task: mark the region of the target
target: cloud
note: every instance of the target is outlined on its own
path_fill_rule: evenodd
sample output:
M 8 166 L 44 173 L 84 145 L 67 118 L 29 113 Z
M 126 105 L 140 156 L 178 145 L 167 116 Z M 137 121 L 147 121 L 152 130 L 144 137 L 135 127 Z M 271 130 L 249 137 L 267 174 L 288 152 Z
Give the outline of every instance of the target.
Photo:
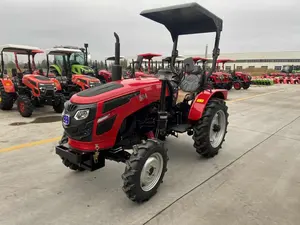
M 143 9 L 147 9 L 188 2 L 180 0 L 153 0 L 149 1 L 143 0 L 116 0 L 112 1 L 106 0 L 12 0 L 1 0 L 0 14 L 2 18 L 0 44 L 10 43 L 32 45 L 47 48 L 60 44 L 82 46 L 86 41 L 90 46 L 90 51 L 94 59 L 101 59 L 114 53 L 114 43 L 113 32 L 117 31 L 121 39 L 121 55 L 132 56 L 145 52 L 153 52 L 165 54 L 170 54 L 172 45 L 169 33 L 163 26 L 138 15 Z M 272 51 L 283 50 L 300 50 L 300 30 L 299 19 L 300 2 L 296 0 L 242 0 L 233 0 L 229 1 L 219 0 L 203 0 L 197 2 L 223 19 L 224 25 L 220 46 L 222 52 Z M 180 54 L 203 54 L 207 43 L 211 52 L 213 44 L 213 34 L 206 34 L 180 37 L 178 49 Z

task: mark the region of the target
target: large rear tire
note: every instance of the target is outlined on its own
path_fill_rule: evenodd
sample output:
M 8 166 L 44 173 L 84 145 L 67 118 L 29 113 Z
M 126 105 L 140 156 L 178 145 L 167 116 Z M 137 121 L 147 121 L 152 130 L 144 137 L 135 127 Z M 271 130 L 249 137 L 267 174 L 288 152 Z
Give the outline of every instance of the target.
M 9 93 L 5 92 L 4 88 L 0 84 L 0 109 L 5 110 L 11 110 L 13 106 L 14 102 L 14 95 L 13 93 Z
M 132 201 L 140 203 L 148 200 L 156 194 L 157 190 L 162 182 L 164 175 L 167 170 L 167 164 L 168 158 L 167 153 L 167 149 L 164 148 L 164 144 L 160 141 L 155 139 L 148 139 L 145 143 L 141 144 L 135 146 L 134 150 L 130 158 L 126 163 L 125 171 L 122 176 L 123 182 L 123 190 L 129 199 L 133 200 Z
M 17 100 L 17 104 L 18 110 L 22 117 L 30 117 L 32 115 L 34 107 L 29 97 L 25 95 L 19 95 L 18 99 Z
M 233 86 L 232 82 L 230 82 L 226 84 L 226 88 L 227 90 L 231 90 Z
M 250 86 L 250 82 L 245 83 L 243 85 L 243 89 L 245 89 L 245 90 L 249 88 Z
M 195 124 L 193 128 L 194 132 L 193 138 L 194 142 L 194 147 L 196 148 L 196 152 L 202 156 L 206 158 L 211 158 L 218 154 L 219 150 L 224 142 L 227 131 L 228 121 L 228 108 L 226 105 L 224 100 L 220 99 L 216 99 L 214 98 L 207 103 L 206 107 L 201 119 Z

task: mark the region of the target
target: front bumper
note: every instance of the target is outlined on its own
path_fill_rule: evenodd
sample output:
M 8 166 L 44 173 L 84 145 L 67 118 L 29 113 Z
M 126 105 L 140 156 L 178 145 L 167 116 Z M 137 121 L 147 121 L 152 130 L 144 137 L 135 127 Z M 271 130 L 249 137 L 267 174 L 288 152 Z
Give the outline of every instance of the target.
M 104 154 L 98 153 L 97 157 L 95 157 L 96 152 L 82 152 L 73 150 L 70 148 L 66 146 L 62 145 L 58 145 L 57 147 L 56 145 L 56 154 L 60 156 L 63 160 L 67 160 L 71 163 L 76 165 L 87 170 L 92 171 L 99 169 L 105 166 L 105 159 Z

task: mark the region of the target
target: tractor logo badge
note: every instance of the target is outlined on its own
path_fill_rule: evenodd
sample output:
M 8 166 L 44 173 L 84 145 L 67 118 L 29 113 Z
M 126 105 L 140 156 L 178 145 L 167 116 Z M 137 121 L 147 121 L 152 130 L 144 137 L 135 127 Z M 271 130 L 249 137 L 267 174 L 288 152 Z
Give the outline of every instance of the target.
M 141 102 L 146 99 L 147 99 L 147 94 L 146 93 L 144 94 L 140 94 L 139 97 L 140 102 Z
M 70 124 L 70 116 L 66 114 L 64 115 L 63 116 L 63 124 L 67 126 Z

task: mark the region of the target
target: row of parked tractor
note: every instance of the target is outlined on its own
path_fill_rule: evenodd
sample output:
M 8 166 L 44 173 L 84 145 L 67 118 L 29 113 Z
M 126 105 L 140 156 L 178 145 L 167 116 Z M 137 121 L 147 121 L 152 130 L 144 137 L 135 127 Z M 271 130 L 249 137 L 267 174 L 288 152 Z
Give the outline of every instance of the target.
M 3 110 L 11 110 L 16 101 L 18 110 L 23 117 L 31 117 L 35 107 L 39 107 L 45 105 L 52 105 L 55 112 L 62 113 L 65 101 L 71 98 L 74 94 L 86 89 L 94 87 L 112 81 L 112 73 L 108 66 L 108 61 L 115 61 L 115 56 L 105 58 L 105 69 L 99 70 L 96 67 L 88 65 L 88 44 L 85 44 L 83 48 L 71 46 L 56 46 L 45 51 L 37 47 L 9 44 L 0 46 L 1 56 L 0 99 L 0 108 Z M 123 79 L 145 77 L 156 77 L 159 70 L 165 68 L 170 68 L 171 57 L 166 57 L 162 59 L 161 63 L 153 62 L 153 57 L 160 57 L 163 55 L 151 53 L 139 54 L 136 60 L 131 62 L 129 66 L 122 72 Z M 231 90 L 233 88 L 237 90 L 249 88 L 251 83 L 251 75 L 241 72 L 235 72 L 229 73 L 224 71 L 224 64 L 232 60 L 226 59 L 218 59 L 217 66 L 222 62 L 223 70 L 217 69 L 208 79 L 208 86 L 213 89 L 224 89 Z M 204 71 L 208 59 L 199 57 L 192 57 L 196 68 L 190 73 L 199 75 L 204 74 L 208 75 L 208 71 Z M 8 76 L 3 57 L 6 52 L 14 53 L 16 69 L 11 69 L 12 77 Z M 46 52 L 47 66 L 47 72 L 36 68 L 35 59 L 35 55 Z M 28 60 L 26 69 L 22 70 L 19 65 L 18 60 L 18 55 L 28 55 Z M 184 69 L 183 66 L 184 57 L 181 56 L 176 58 L 176 69 Z M 49 57 L 54 55 L 54 62 L 50 63 Z M 143 61 L 145 64 L 143 68 Z
M 264 78 L 272 80 L 274 84 L 300 84 L 300 73 L 291 73 L 281 72 L 278 72 L 274 73 L 264 74 L 263 76 L 259 77 L 257 77 L 257 79 Z

